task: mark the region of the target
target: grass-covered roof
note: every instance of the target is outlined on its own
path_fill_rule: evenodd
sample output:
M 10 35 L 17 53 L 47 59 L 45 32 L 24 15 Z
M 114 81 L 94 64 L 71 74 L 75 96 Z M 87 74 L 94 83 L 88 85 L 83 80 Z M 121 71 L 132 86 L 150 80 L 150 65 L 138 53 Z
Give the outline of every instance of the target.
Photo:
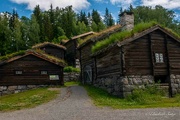
M 101 41 L 98 41 L 92 48 L 92 52 L 93 54 L 109 46 L 113 46 L 111 45 L 114 44 L 118 42 L 120 42 L 127 39 L 137 35 L 137 34 L 142 32 L 150 28 L 158 25 L 159 26 L 163 28 L 168 32 L 170 33 L 177 38 L 180 39 L 180 36 L 171 30 L 164 27 L 160 25 L 159 25 L 155 22 L 151 22 L 147 23 L 141 23 L 135 26 L 133 30 L 129 31 L 122 31 L 115 33 L 111 35 L 107 38 Z
M 66 50 L 66 47 L 63 46 L 58 44 L 47 42 L 43 42 L 45 43 L 40 43 L 33 46 L 32 47 L 33 49 L 40 48 L 47 46 L 47 45 L 52 46 Z
M 0 63 L 4 63 L 8 62 L 13 61 L 20 58 L 28 55 L 31 54 L 45 60 L 61 66 L 65 66 L 67 65 L 65 61 L 61 59 L 55 57 L 45 53 L 45 52 L 39 49 L 35 49 L 33 50 L 21 51 L 10 54 L 3 56 L 0 57 Z
M 77 42 L 79 42 L 79 47 L 77 48 L 79 48 L 87 44 L 88 42 L 93 41 L 99 40 L 100 38 L 106 35 L 108 35 L 113 32 L 116 31 L 120 30 L 121 26 L 122 25 L 115 25 L 111 27 L 109 27 L 109 28 L 102 31 L 98 33 L 94 33 L 94 34 L 89 36 L 84 39 L 81 39 Z

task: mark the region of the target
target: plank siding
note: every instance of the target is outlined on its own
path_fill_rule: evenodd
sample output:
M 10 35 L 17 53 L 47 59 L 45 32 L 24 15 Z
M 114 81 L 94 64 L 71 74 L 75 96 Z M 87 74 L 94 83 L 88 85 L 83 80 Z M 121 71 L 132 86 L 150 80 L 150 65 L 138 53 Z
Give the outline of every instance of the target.
M 125 52 L 124 53 L 124 57 L 125 57 L 124 59 L 125 63 L 124 61 L 125 67 L 125 74 L 128 75 L 145 75 L 152 74 L 151 59 L 151 54 L 149 46 L 148 35 L 147 35 L 143 37 L 138 39 L 139 40 L 134 41 L 131 43 L 130 43 L 123 48 Z
M 67 47 L 66 54 L 66 60 L 68 63 L 68 65 L 73 66 L 75 67 L 76 63 L 75 64 L 76 56 L 76 51 L 77 45 L 76 44 L 76 40 L 69 40 L 65 45 L 66 49 Z
M 171 74 L 177 74 L 175 75 L 180 74 L 180 43 L 174 40 L 170 37 L 167 37 L 167 43 L 169 58 L 169 62 L 170 66 Z
M 121 73 L 121 69 L 122 67 L 120 65 L 121 57 L 119 53 L 120 53 L 120 49 L 117 47 L 116 47 L 112 49 L 107 52 L 104 53 L 96 57 L 97 64 L 96 68 L 97 66 L 97 72 L 98 76 L 96 77 L 100 77 L 100 76 L 112 73 L 116 73 L 120 74 Z
M 96 74 L 97 72 L 95 67 L 96 63 L 95 58 L 91 57 L 91 49 L 94 44 L 92 41 L 90 42 L 85 46 L 80 49 L 79 48 L 80 56 L 81 72 L 82 70 L 81 75 L 82 81 L 86 82 L 86 79 L 84 77 L 85 68 L 88 66 L 90 66 L 92 69 L 92 85 L 93 83 L 94 82 L 96 78 Z
M 36 57 L 32 55 L 27 55 L 29 56 L 24 57 L 9 63 L 2 66 L 0 66 L 0 85 L 37 85 L 54 84 L 63 84 L 63 68 L 54 64 L 44 60 Z M 59 75 L 59 80 L 51 80 L 49 79 L 49 75 Z M 22 71 L 22 74 L 18 75 L 15 74 L 15 70 Z M 41 75 L 41 71 L 46 71 L 49 73 L 46 75 Z
M 166 75 L 170 74 L 168 72 L 167 57 L 168 57 L 166 53 L 167 52 L 166 49 L 165 38 L 165 34 L 162 32 L 158 30 L 157 30 L 153 32 L 152 32 L 151 36 L 152 50 L 153 55 L 154 69 L 154 75 Z M 156 63 L 155 58 L 155 53 L 162 53 L 163 55 L 164 62 L 162 63 Z
M 56 47 L 48 46 L 47 44 L 47 46 L 40 48 L 40 49 L 45 51 L 46 53 L 57 57 L 61 59 L 64 59 L 65 57 L 65 51 L 66 50 L 62 49 Z

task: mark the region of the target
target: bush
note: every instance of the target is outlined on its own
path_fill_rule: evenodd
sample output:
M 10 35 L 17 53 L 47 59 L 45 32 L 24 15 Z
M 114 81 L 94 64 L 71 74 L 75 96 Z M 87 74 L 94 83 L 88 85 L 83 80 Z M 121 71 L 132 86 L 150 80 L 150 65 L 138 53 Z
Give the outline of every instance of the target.
M 75 68 L 71 66 L 68 66 L 64 68 L 64 72 L 78 72 L 79 74 L 80 70 L 79 68 Z

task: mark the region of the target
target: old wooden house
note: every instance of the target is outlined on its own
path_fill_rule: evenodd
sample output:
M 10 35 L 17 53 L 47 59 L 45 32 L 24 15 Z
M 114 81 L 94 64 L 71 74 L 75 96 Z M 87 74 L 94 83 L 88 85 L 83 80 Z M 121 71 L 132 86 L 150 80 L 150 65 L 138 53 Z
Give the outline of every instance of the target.
M 65 65 L 65 63 L 64 61 L 53 56 L 48 55 L 41 51 L 28 50 L 24 55 L 10 57 L 9 59 L 1 59 L 0 64 L 0 86 L 8 86 L 27 85 L 62 85 L 64 84 L 63 77 L 63 69 Z
M 68 40 L 63 43 L 62 43 L 67 49 L 66 56 L 66 60 L 68 64 L 69 65 L 75 67 L 79 67 L 79 55 L 77 51 L 78 44 L 78 40 L 82 39 L 86 39 L 85 38 L 94 34 L 95 34 L 95 33 L 91 31 L 92 32 L 86 32 L 88 33 L 81 34 L 77 36 L 75 36 Z
M 112 34 L 121 30 L 121 25 L 116 25 L 114 26 L 113 26 L 99 33 L 94 34 L 93 36 L 89 37 L 88 38 L 83 40 L 83 43 L 80 44 L 77 49 L 78 49 L 79 53 L 79 57 L 81 66 L 81 72 L 82 70 L 80 77 L 81 75 L 81 79 L 83 83 L 92 83 L 92 82 L 95 78 L 96 75 L 93 74 L 95 74 L 94 69 L 94 60 L 91 56 L 91 49 L 94 44 L 98 41 L 108 37 Z
M 111 35 L 106 37 L 107 39 L 99 37 L 100 38 L 89 38 L 89 44 L 82 44 L 79 48 L 80 53 L 81 69 L 82 73 L 81 74 L 83 83 L 89 83 L 94 85 L 106 89 L 110 93 L 117 96 L 124 97 L 132 92 L 136 86 L 142 87 L 142 88 L 149 84 L 156 83 L 160 82 L 161 86 L 165 86 L 168 87 L 170 95 L 173 95 L 180 92 L 180 38 L 171 32 L 164 28 L 158 25 L 153 25 L 141 31 L 133 34 L 133 31 L 129 31 L 130 35 L 122 37 L 121 34 L 118 39 L 117 35 L 122 33 L 120 32 L 117 33 L 114 42 L 110 43 L 107 45 L 102 44 L 101 49 L 94 50 L 92 54 L 92 45 L 98 43 L 95 41 L 103 41 L 103 39 L 107 40 L 108 38 L 111 39 Z
M 45 51 L 47 54 L 52 55 L 61 59 L 65 59 L 66 49 L 67 48 L 61 45 L 48 42 L 43 42 L 45 43 L 40 43 L 36 45 L 35 45 L 31 48 L 35 49 L 39 49 Z

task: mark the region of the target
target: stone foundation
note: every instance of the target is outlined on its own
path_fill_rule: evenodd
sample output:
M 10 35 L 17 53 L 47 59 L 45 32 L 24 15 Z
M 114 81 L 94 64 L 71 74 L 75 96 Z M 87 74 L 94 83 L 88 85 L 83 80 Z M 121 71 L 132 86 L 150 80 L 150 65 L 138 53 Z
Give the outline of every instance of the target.
M 80 73 L 74 72 L 70 72 L 68 73 L 64 73 L 64 82 L 75 81 L 79 81 L 80 77 Z
M 125 97 L 130 94 L 131 94 L 134 89 L 138 87 L 140 88 L 144 88 L 145 86 L 149 84 L 153 84 L 154 78 L 153 76 L 138 76 L 134 75 L 128 76 L 111 75 L 107 77 L 98 78 L 95 82 L 94 85 L 97 87 L 99 87 L 108 91 L 108 93 L 121 97 Z
M 0 96 L 12 94 L 21 92 L 32 89 L 42 87 L 47 87 L 47 85 L 17 85 L 15 86 L 0 86 Z
M 172 73 L 170 77 L 171 79 L 172 95 L 173 94 L 174 95 L 178 93 L 180 93 L 180 75 L 174 75 Z

